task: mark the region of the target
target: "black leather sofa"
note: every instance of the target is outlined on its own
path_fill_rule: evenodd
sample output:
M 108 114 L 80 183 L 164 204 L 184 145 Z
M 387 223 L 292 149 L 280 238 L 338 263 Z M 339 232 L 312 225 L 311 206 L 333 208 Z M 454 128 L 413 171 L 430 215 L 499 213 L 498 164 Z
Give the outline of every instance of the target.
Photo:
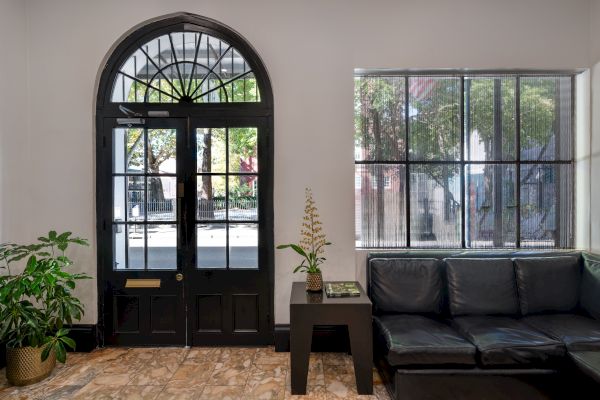
M 499 251 L 408 251 L 402 252 L 369 254 L 367 262 L 367 290 L 373 304 L 373 321 L 376 365 L 393 399 L 481 399 L 600 398 L 600 391 L 591 380 L 600 381 L 600 258 L 584 253 L 572 251 L 553 252 Z

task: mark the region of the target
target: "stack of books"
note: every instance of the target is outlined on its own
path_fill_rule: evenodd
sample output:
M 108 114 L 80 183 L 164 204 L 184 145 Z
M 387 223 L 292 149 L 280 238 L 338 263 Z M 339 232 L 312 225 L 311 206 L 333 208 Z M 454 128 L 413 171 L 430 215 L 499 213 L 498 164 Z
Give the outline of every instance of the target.
M 357 297 L 361 295 L 356 282 L 326 282 L 325 285 L 325 290 L 328 297 Z

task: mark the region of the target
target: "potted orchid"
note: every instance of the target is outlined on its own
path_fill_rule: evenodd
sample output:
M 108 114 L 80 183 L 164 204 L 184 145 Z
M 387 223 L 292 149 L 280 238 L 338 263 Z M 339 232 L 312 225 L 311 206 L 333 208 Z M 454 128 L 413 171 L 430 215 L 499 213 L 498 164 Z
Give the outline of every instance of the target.
M 303 221 L 301 231 L 301 241 L 297 244 L 291 243 L 277 246 L 278 249 L 290 248 L 302 257 L 301 263 L 294 268 L 293 272 L 307 272 L 306 285 L 307 291 L 321 291 L 323 287 L 322 275 L 320 265 L 327 259 L 324 257 L 325 247 L 332 244 L 327 241 L 322 229 L 322 224 L 310 188 L 305 188 L 305 194 L 306 198 Z

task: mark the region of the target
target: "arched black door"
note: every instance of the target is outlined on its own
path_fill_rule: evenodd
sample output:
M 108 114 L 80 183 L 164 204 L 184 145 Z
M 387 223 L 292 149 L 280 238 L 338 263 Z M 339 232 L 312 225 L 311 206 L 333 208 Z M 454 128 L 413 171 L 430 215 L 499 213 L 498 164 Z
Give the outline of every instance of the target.
M 273 276 L 273 99 L 267 72 L 258 55 L 238 33 L 215 21 L 187 14 L 176 14 L 146 25 L 123 40 L 111 55 L 101 75 L 96 109 L 97 147 L 97 217 L 100 324 L 106 344 L 149 345 L 265 344 L 273 341 Z

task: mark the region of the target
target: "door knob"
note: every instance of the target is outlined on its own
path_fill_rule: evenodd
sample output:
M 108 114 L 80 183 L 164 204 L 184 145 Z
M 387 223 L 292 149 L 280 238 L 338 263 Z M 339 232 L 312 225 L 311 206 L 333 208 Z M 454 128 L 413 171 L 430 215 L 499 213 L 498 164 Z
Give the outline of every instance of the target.
M 177 273 L 175 276 L 176 281 L 180 282 L 181 281 L 182 281 L 184 277 L 182 273 Z

